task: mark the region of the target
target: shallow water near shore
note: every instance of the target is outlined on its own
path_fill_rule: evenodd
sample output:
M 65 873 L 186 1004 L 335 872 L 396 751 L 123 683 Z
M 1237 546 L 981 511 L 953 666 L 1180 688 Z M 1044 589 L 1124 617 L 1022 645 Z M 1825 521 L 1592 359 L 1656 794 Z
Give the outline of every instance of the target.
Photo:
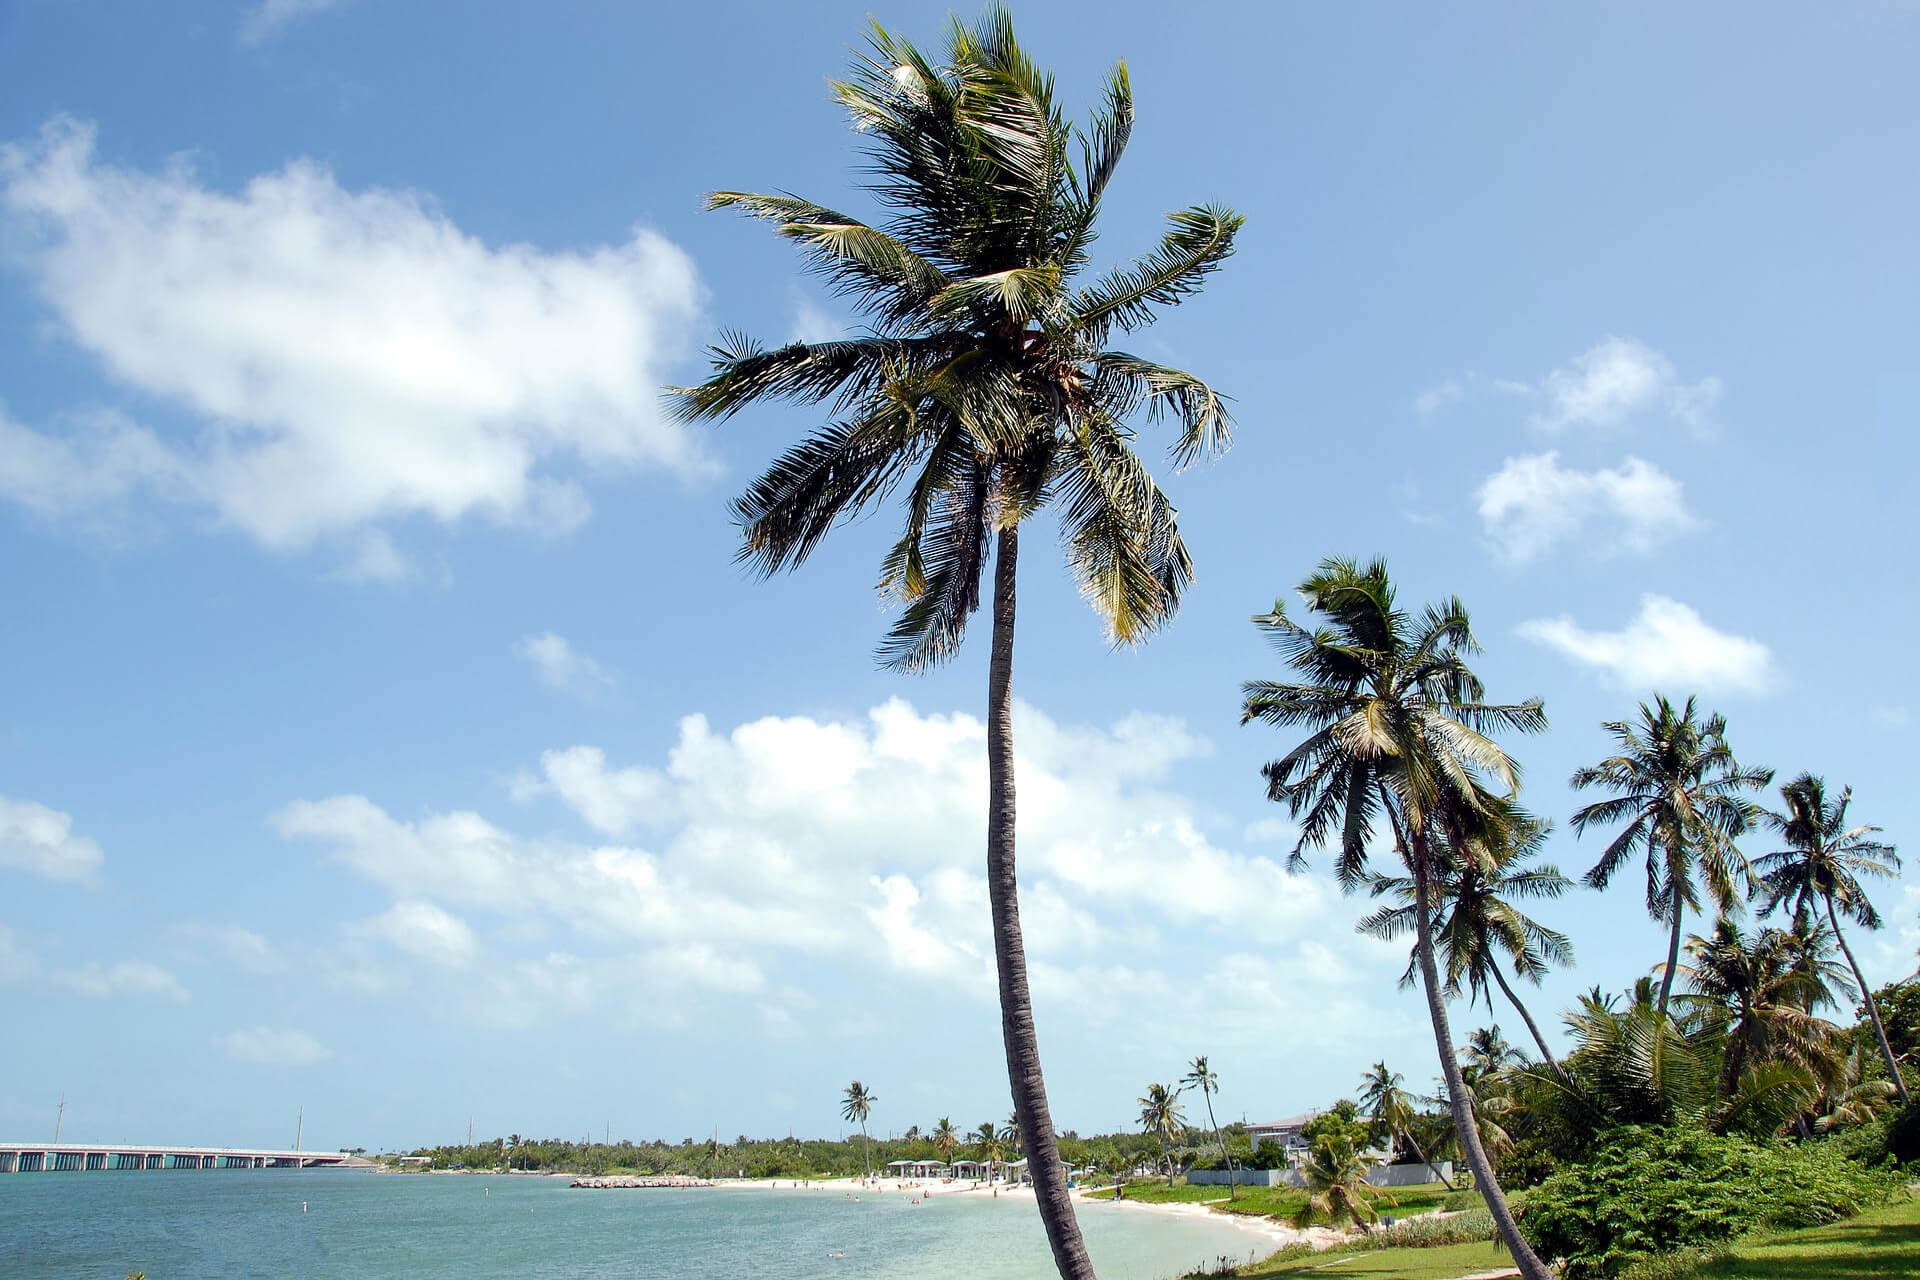
M 835 1192 L 726 1189 L 585 1191 L 550 1178 L 398 1176 L 313 1170 L 47 1174 L 0 1176 L 0 1276 L 107 1277 L 145 1270 L 151 1280 L 184 1275 L 342 1277 L 673 1277 L 677 1280 L 727 1280 L 766 1275 L 798 1280 L 965 1276 L 967 1280 L 1044 1280 L 1054 1269 L 1032 1200 L 951 1194 L 917 1206 L 897 1191 L 852 1201 Z M 1229 1222 L 1175 1218 L 1124 1206 L 1083 1202 L 1076 1207 L 1095 1262 L 1104 1280 L 1160 1280 L 1227 1255 L 1242 1261 L 1273 1246 Z

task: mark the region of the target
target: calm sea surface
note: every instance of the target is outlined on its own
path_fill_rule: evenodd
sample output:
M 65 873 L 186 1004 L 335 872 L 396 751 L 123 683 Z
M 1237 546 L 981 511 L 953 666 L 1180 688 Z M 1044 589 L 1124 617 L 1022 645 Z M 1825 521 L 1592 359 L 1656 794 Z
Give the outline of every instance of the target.
M 571 1190 L 559 1179 L 373 1175 L 342 1170 L 31 1174 L 0 1176 L 0 1276 L 97 1277 L 114 1280 L 141 1269 L 153 1280 L 182 1276 L 457 1277 L 671 1277 L 675 1280 L 953 1277 L 957 1280 L 1042 1280 L 1053 1272 L 1042 1229 L 1031 1200 L 938 1195 L 919 1207 L 897 1192 L 852 1202 L 833 1192 L 733 1190 Z M 1158 1280 L 1227 1254 L 1244 1261 L 1260 1239 L 1226 1223 L 1177 1219 L 1120 1206 L 1079 1205 L 1080 1222 L 1101 1275 L 1112 1280 Z

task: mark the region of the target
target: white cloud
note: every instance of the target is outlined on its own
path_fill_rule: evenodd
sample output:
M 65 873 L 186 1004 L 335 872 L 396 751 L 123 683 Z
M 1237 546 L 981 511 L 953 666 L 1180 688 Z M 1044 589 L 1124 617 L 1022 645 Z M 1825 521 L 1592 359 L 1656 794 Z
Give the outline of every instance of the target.
M 1423 417 L 1432 415 L 1441 409 L 1464 398 L 1465 390 L 1459 379 L 1449 379 L 1424 390 L 1417 395 L 1414 402 L 1415 411 Z
M 475 957 L 477 946 L 473 931 L 465 921 L 430 902 L 418 900 L 404 900 L 395 903 L 387 912 L 359 924 L 354 931 L 364 936 L 381 940 L 403 951 L 445 968 L 460 969 L 468 967 Z
M 1600 554 L 1619 552 L 1648 553 L 1662 542 L 1699 524 L 1687 510 L 1681 483 L 1638 457 L 1628 457 L 1618 468 L 1586 471 L 1559 465 L 1557 451 L 1542 454 L 1510 458 L 1480 486 L 1476 496 L 1483 527 L 1498 556 L 1509 563 L 1524 564 L 1546 554 L 1562 541 L 1577 540 Z
M 49 975 L 51 984 L 87 997 L 108 998 L 124 995 L 149 996 L 184 1004 L 190 997 L 172 972 L 148 962 L 124 961 L 108 965 L 90 963 L 78 969 L 60 971 Z
M 499 940 L 548 925 L 601 957 L 524 977 L 527 991 L 553 986 L 578 1008 L 604 1003 L 656 1021 L 701 1015 L 694 991 L 724 996 L 763 991 L 765 974 L 820 964 L 871 980 L 873 969 L 942 983 L 984 1002 L 992 999 L 991 944 L 981 863 L 984 840 L 984 725 L 969 715 L 924 714 L 895 699 L 858 718 L 764 717 L 719 733 L 700 715 L 686 718 L 664 760 L 614 766 L 599 747 L 577 746 L 542 756 L 540 780 L 516 783 L 556 797 L 611 843 L 517 835 L 470 811 L 400 820 L 364 796 L 344 795 L 292 804 L 272 819 L 284 836 L 320 841 L 340 863 L 405 902 L 430 899 L 462 912 Z M 1316 929 L 1343 940 L 1349 926 L 1322 880 L 1287 875 L 1279 860 L 1215 845 L 1208 816 L 1167 786 L 1175 764 L 1204 756 L 1211 747 L 1178 720 L 1135 713 L 1101 729 L 1061 725 L 1022 703 L 1018 708 L 1022 907 L 1034 962 L 1058 964 L 1110 944 L 1154 949 L 1169 922 L 1187 939 L 1231 939 L 1237 947 L 1295 941 Z M 494 974 L 502 965 L 479 943 L 469 973 Z M 531 998 L 494 993 L 530 1018 L 550 1015 Z
M 1705 428 L 1722 389 L 1718 378 L 1709 376 L 1692 383 L 1682 383 L 1672 362 L 1664 354 L 1632 338 L 1609 337 L 1543 377 L 1537 389 L 1545 407 L 1531 419 L 1535 426 L 1553 432 L 1576 426 L 1613 427 L 1637 415 L 1660 414 L 1699 430 Z
M 286 1067 L 312 1066 L 328 1061 L 334 1056 L 331 1050 L 305 1031 L 258 1026 L 217 1035 L 213 1039 L 214 1047 L 236 1060 L 251 1064 Z
M 72 816 L 31 801 L 16 801 L 0 795 L 0 868 L 17 868 L 53 879 L 96 884 L 105 856 L 96 841 L 74 834 Z
M 352 583 L 369 583 L 398 584 L 412 579 L 416 574 L 416 567 L 402 555 L 384 530 L 370 529 L 360 536 L 357 548 L 351 558 L 328 576 L 334 580 Z
M 1665 596 L 1645 594 L 1636 616 L 1621 630 L 1609 632 L 1584 630 L 1568 616 L 1524 622 L 1518 629 L 1520 636 L 1552 647 L 1579 664 L 1605 672 L 1628 689 L 1665 691 L 1675 694 L 1725 692 L 1765 695 L 1778 685 L 1780 677 L 1769 649 L 1757 640 L 1713 629 L 1693 608 Z
M 588 745 L 544 752 L 541 759 L 546 785 L 598 832 L 623 837 L 638 825 L 661 822 L 669 816 L 672 798 L 671 785 L 661 771 L 637 766 L 608 770 L 603 750 Z
M 284 972 L 288 967 L 287 954 L 259 933 L 238 925 L 220 925 L 189 919 L 173 925 L 168 931 L 180 949 L 197 954 L 211 949 L 223 963 L 255 974 L 272 975 Z
M 147 996 L 184 1004 L 190 999 L 187 991 L 170 971 L 144 961 L 125 961 L 108 964 L 93 961 L 77 969 L 49 969 L 38 958 L 48 944 L 23 939 L 10 927 L 0 924 L 0 986 L 16 986 L 63 992 L 90 998 L 110 998 L 122 996 Z
M 276 36 L 289 25 L 303 18 L 324 12 L 337 6 L 342 0 L 259 0 L 243 15 L 239 35 L 242 43 L 252 45 L 264 42 Z
M 1876 724 L 1884 728 L 1898 730 L 1907 728 L 1911 723 L 1912 717 L 1908 709 L 1903 706 L 1882 705 L 1872 708 L 1870 712 L 1871 717 Z
M 617 682 L 614 673 L 592 657 L 576 650 L 564 637 L 550 631 L 524 637 L 514 647 L 515 656 L 529 663 L 542 684 L 587 701 L 593 701 L 609 692 Z
M 641 227 L 622 245 L 560 251 L 483 244 L 414 192 L 344 189 L 319 165 L 300 159 L 231 193 L 207 187 L 183 161 L 155 173 L 98 162 L 92 127 L 59 118 L 32 142 L 0 147 L 0 201 L 15 254 L 69 338 L 96 356 L 119 383 L 187 411 L 198 437 L 173 440 L 117 415 L 95 415 L 42 432 L 0 419 L 0 494 L 46 515 L 75 515 L 140 494 L 201 508 L 271 548 L 297 548 L 408 515 L 452 523 L 472 515 L 555 533 L 577 527 L 591 508 L 568 468 L 659 466 L 692 477 L 709 469 L 692 436 L 664 418 L 657 390 L 697 311 L 700 290 L 692 263 L 675 245 Z M 360 563 L 377 578 L 384 558 L 362 542 Z

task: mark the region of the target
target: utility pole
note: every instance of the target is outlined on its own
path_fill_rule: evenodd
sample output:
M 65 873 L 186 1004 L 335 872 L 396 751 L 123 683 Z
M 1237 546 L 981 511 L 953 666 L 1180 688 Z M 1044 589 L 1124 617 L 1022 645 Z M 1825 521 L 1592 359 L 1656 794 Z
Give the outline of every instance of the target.
M 474 1124 L 472 1117 L 470 1116 L 467 1132 L 467 1141 L 466 1145 L 470 1148 L 473 1144 Z
M 64 1091 L 57 1106 L 56 1125 L 53 1142 L 57 1144 L 60 1139 L 61 1128 L 63 1123 L 65 1104 Z
M 301 1149 L 301 1143 L 303 1135 L 304 1107 L 302 1102 L 297 1118 L 296 1137 L 293 1150 L 298 1153 Z
M 606 1122 L 605 1137 L 603 1141 L 603 1145 L 610 1145 L 610 1119 Z

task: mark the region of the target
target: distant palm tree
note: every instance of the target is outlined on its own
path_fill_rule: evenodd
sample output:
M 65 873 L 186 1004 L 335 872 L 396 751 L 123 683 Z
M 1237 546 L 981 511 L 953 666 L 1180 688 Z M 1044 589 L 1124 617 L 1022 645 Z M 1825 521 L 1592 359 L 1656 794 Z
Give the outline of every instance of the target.
M 1364 1232 L 1369 1232 L 1379 1216 L 1373 1203 L 1384 1199 L 1389 1205 L 1395 1203 L 1391 1195 L 1371 1185 L 1366 1178 L 1374 1160 L 1343 1139 L 1323 1140 L 1313 1143 L 1300 1169 L 1309 1195 L 1292 1217 L 1292 1226 L 1302 1230 L 1316 1221 L 1340 1222 L 1343 1218 L 1350 1220 Z
M 1449 1103 L 1462 1152 L 1510 1254 L 1526 1280 L 1548 1280 L 1548 1272 L 1522 1235 L 1481 1142 L 1455 1054 L 1432 934 L 1434 892 L 1442 886 L 1444 848 L 1462 848 L 1499 800 L 1489 787 L 1511 796 L 1518 786 L 1519 767 L 1486 733 L 1498 729 L 1532 733 L 1546 728 L 1545 710 L 1537 700 L 1511 705 L 1490 704 L 1466 659 L 1477 650 L 1465 606 L 1455 597 L 1413 615 L 1397 608 L 1386 563 L 1329 559 L 1301 585 L 1301 594 L 1322 623 L 1311 631 L 1288 618 L 1283 601 L 1253 620 L 1304 679 L 1298 683 L 1256 681 L 1245 684 L 1243 720 L 1308 729 L 1307 739 L 1264 768 L 1269 797 L 1303 819 L 1294 861 L 1307 849 L 1338 841 L 1337 873 L 1349 891 L 1366 882 L 1373 824 L 1384 815 L 1397 854 L 1415 885 L 1417 957 Z
M 932 1141 L 943 1162 L 951 1164 L 954 1153 L 959 1143 L 958 1134 L 950 1118 L 944 1116 L 939 1118 L 932 1135 Z
M 1229 1200 L 1237 1199 L 1237 1189 L 1233 1161 L 1215 1117 L 1211 1097 L 1219 1090 L 1219 1076 L 1210 1068 L 1207 1056 L 1201 1055 L 1191 1060 L 1187 1074 L 1181 1079 L 1181 1091 L 1187 1088 L 1197 1088 L 1202 1092 L 1206 1105 L 1209 1125 L 1219 1146 L 1229 1174 Z
M 1881 830 L 1871 825 L 1847 826 L 1850 787 L 1830 801 L 1821 778 L 1805 773 L 1781 787 L 1786 810 L 1766 813 L 1766 821 L 1789 846 L 1754 860 L 1766 886 L 1759 913 L 1763 918 L 1790 901 L 1802 921 L 1821 907 L 1865 1002 L 1870 1022 L 1897 1096 L 1904 1106 L 1909 1100 L 1908 1090 L 1872 993 L 1845 938 L 1839 918 L 1842 914 L 1867 929 L 1879 929 L 1883 922 L 1861 883 L 1861 876 L 1893 878 L 1902 866 L 1894 847 L 1870 838 Z
M 1769 1062 L 1785 1062 L 1816 1076 L 1829 1073 L 1837 1060 L 1834 1027 L 1813 1012 L 1820 1005 L 1834 1003 L 1831 983 L 1846 981 L 1842 967 L 1830 960 L 1832 940 L 1812 935 L 1795 936 L 1769 927 L 1750 937 L 1735 922 L 1723 917 L 1710 938 L 1692 936 L 1686 950 L 1692 961 L 1678 966 L 1690 989 L 1681 998 L 1687 1026 L 1722 1038 L 1725 1044 L 1721 1088 L 1730 1094 L 1747 1068 Z
M 1024 1153 L 1022 1134 L 1017 1113 L 1010 1115 L 1000 1128 L 997 1136 L 1016 1156 Z
M 1158 1139 L 1170 1187 L 1174 1182 L 1174 1167 L 1168 1143 L 1185 1131 L 1183 1109 L 1178 1101 L 1178 1093 L 1167 1085 L 1156 1083 L 1150 1085 L 1146 1095 L 1138 1099 L 1141 1110 L 1139 1116 L 1142 1130 Z
M 1601 785 L 1616 794 L 1575 811 L 1571 824 L 1578 835 L 1590 827 L 1626 823 L 1585 877 L 1587 885 L 1601 890 L 1637 847 L 1644 852 L 1648 914 L 1670 927 L 1669 951 L 1656 1006 L 1665 1014 L 1679 960 L 1685 910 L 1701 908 L 1696 876 L 1721 913 L 1736 905 L 1752 872 L 1734 844 L 1760 816 L 1760 807 L 1742 793 L 1768 785 L 1773 770 L 1741 768 L 1727 743 L 1725 718 L 1717 713 L 1699 722 L 1693 697 L 1677 710 L 1666 697 L 1656 695 L 1654 705 L 1640 704 L 1638 723 L 1619 721 L 1604 724 L 1620 749 L 1615 755 L 1575 771 L 1569 784 L 1577 790 Z
M 1497 1025 L 1473 1029 L 1469 1034 L 1467 1044 L 1460 1054 L 1463 1069 L 1476 1079 L 1492 1076 L 1509 1068 L 1525 1064 L 1525 1056 L 1507 1041 Z
M 676 412 L 686 421 L 726 419 L 750 405 L 774 399 L 826 405 L 833 421 L 778 459 L 734 504 L 744 535 L 741 556 L 766 574 L 799 566 L 831 529 L 897 494 L 905 500 L 905 530 L 882 562 L 881 587 L 904 606 L 879 653 L 895 669 L 926 670 L 957 651 L 992 557 L 993 638 L 988 673 L 987 881 L 1008 1074 L 1055 1263 L 1063 1278 L 1093 1277 L 1076 1223 L 1045 1095 L 1018 910 L 1012 729 L 1012 674 L 1019 525 L 1056 498 L 1069 567 L 1116 643 L 1138 644 L 1172 617 L 1193 570 L 1172 506 L 1132 447 L 1135 421 L 1172 418 L 1176 464 L 1223 451 L 1231 422 L 1221 397 L 1198 377 L 1108 345 L 1194 293 L 1231 254 L 1242 217 L 1216 205 L 1180 210 L 1156 250 L 1089 283 L 1083 281 L 1103 194 L 1130 137 L 1134 107 L 1124 64 L 1108 78 L 1105 104 L 1083 132 L 1067 122 L 1054 102 L 1053 83 L 1018 45 L 1009 13 L 995 5 L 973 29 L 954 22 L 938 59 L 876 26 L 849 79 L 832 87 L 865 142 L 873 195 L 893 216 L 879 227 L 792 195 L 718 192 L 708 202 L 772 221 L 869 325 L 859 336 L 767 349 L 739 335 L 722 339 L 707 382 L 677 391 Z
M 1468 849 L 1442 862 L 1433 930 L 1446 974 L 1448 993 L 1485 999 L 1491 1011 L 1490 978 L 1524 1021 L 1544 1059 L 1557 1069 L 1557 1062 L 1533 1017 L 1506 980 L 1496 954 L 1504 951 L 1518 976 L 1538 984 L 1552 964 L 1571 965 L 1573 956 L 1569 938 L 1524 914 L 1512 900 L 1526 898 L 1558 898 L 1573 885 L 1555 866 L 1524 866 L 1541 852 L 1552 825 L 1512 805 L 1501 805 Z M 1402 905 L 1381 909 L 1359 922 L 1360 931 L 1388 939 L 1413 933 L 1414 886 L 1408 876 L 1374 876 L 1370 889 L 1375 897 L 1392 894 Z M 1413 983 L 1416 963 L 1411 957 L 1401 984 Z
M 861 1081 L 853 1080 L 845 1091 L 841 1113 L 844 1120 L 859 1123 L 863 1139 L 863 1154 L 865 1159 L 866 1175 L 870 1179 L 872 1175 L 870 1151 L 870 1139 L 867 1133 L 867 1123 L 873 1104 L 878 1101 L 877 1096 L 871 1093 Z
M 1440 1180 L 1452 1190 L 1453 1184 L 1428 1159 L 1414 1133 L 1416 1112 L 1411 1097 L 1402 1087 L 1402 1076 L 1388 1068 L 1384 1061 L 1378 1061 L 1363 1075 L 1359 1101 L 1362 1110 L 1367 1116 L 1378 1138 L 1390 1144 L 1401 1143 Z

